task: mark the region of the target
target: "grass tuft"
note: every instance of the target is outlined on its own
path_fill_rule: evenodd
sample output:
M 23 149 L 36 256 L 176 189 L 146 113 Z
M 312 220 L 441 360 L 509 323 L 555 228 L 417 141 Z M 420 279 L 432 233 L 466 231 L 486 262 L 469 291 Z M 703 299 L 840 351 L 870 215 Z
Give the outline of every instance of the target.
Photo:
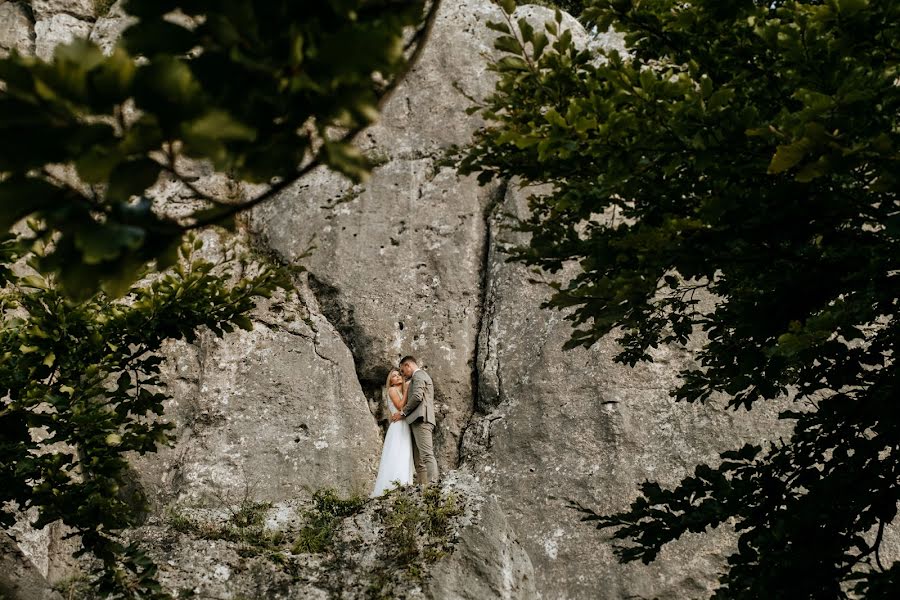
M 334 534 L 342 519 L 359 512 L 368 500 L 355 495 L 345 499 L 340 498 L 333 489 L 317 490 L 313 496 L 313 507 L 305 512 L 306 523 L 300 531 L 291 550 L 295 553 L 319 553 L 327 551 L 332 545 Z

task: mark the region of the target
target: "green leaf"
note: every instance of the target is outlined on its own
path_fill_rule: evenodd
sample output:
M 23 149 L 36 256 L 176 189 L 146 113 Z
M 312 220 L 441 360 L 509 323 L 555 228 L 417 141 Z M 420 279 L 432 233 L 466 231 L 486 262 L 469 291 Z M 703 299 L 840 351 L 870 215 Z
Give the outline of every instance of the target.
M 94 184 L 105 183 L 109 178 L 113 170 L 122 159 L 121 155 L 106 147 L 94 146 L 78 158 L 75 162 L 76 170 L 79 176 L 84 182 Z
M 505 56 L 497 62 L 497 68 L 500 72 L 509 71 L 528 71 L 528 65 L 525 60 L 518 56 Z
M 57 45 L 54 49 L 53 58 L 57 68 L 57 72 L 61 74 L 67 71 L 73 75 L 86 73 L 103 62 L 105 58 L 99 47 L 88 39 L 76 37 L 69 42 Z
M 545 113 L 545 117 L 547 121 L 556 126 L 566 128 L 568 125 L 567 121 L 562 116 L 555 108 L 551 108 Z
M 534 29 L 525 17 L 518 19 L 517 23 L 520 33 L 521 31 L 522 38 L 525 43 L 532 42 L 534 38 Z
M 657 81 L 655 74 L 650 68 L 645 68 L 640 71 L 640 75 L 639 77 L 642 88 L 647 91 L 651 91 L 655 88 Z
M 543 32 L 539 32 L 534 36 L 533 43 L 533 51 L 535 60 L 539 59 L 549 42 L 548 37 Z
M 869 5 L 869 0 L 838 0 L 837 4 L 840 12 L 846 15 L 852 15 L 867 8 Z
M 164 136 L 158 120 L 153 116 L 145 114 L 140 117 L 126 132 L 120 144 L 120 149 L 123 154 L 143 154 L 152 150 L 158 149 L 164 140 Z
M 59 205 L 64 199 L 64 194 L 62 190 L 42 179 L 16 175 L 0 182 L 0 231 L 7 231 L 16 223 L 28 215 Z
M 36 275 L 30 275 L 24 277 L 20 279 L 20 286 L 43 290 L 49 289 L 49 286 L 47 282 L 43 277 Z
M 84 227 L 75 233 L 75 246 L 82 251 L 84 262 L 89 265 L 93 265 L 118 258 L 124 251 L 133 250 L 141 246 L 145 236 L 145 231 L 137 227 L 112 223 L 106 223 Z
M 703 99 L 709 98 L 713 91 L 713 84 L 711 79 L 707 75 L 703 75 L 700 79 L 700 88 Z
M 91 71 L 88 78 L 91 96 L 94 102 L 102 108 L 106 108 L 114 104 L 121 103 L 131 96 L 132 91 L 131 87 L 136 73 L 136 67 L 133 60 L 122 47 L 117 46 L 106 60 Z
M 171 57 L 163 56 L 146 65 L 139 67 L 134 79 L 135 97 L 138 106 L 156 114 L 158 118 L 168 120 L 195 116 L 203 105 L 203 89 L 194 76 L 189 66 L 183 61 Z
M 499 50 L 516 55 L 521 55 L 521 47 L 516 39 L 511 36 L 499 36 L 494 42 L 494 47 Z
M 241 329 L 247 331 L 253 331 L 253 324 L 250 318 L 241 314 L 240 316 L 233 318 L 232 322 Z
M 214 109 L 200 117 L 183 125 L 182 130 L 186 146 L 185 151 L 189 156 L 210 158 L 218 168 L 226 168 L 231 160 L 225 143 L 234 141 L 253 142 L 256 138 L 256 131 L 250 127 L 239 122 L 225 111 Z
M 807 183 L 828 173 L 828 161 L 823 157 L 817 160 L 807 163 L 799 169 L 795 177 L 795 180 L 802 183 Z
M 183 27 L 162 18 L 143 20 L 126 29 L 122 36 L 122 43 L 127 51 L 131 54 L 152 57 L 158 54 L 176 56 L 185 54 L 192 49 L 196 42 L 194 33 Z
M 369 174 L 369 164 L 364 155 L 353 144 L 334 142 L 329 141 L 325 143 L 326 157 L 327 162 L 331 167 L 345 175 L 355 182 L 361 182 L 368 178 Z
M 506 14 L 510 15 L 514 12 L 516 8 L 516 4 L 515 0 L 497 0 L 497 2 Z
M 716 110 L 726 105 L 734 98 L 735 94 L 734 90 L 730 88 L 721 88 L 715 91 L 709 98 L 707 105 L 708 110 Z
M 803 159 L 807 152 L 809 145 L 809 141 L 804 138 L 790 144 L 782 145 L 778 146 L 776 152 L 772 158 L 768 168 L 768 173 L 773 174 L 781 173 L 795 166 Z
M 109 200 L 119 202 L 124 202 L 135 196 L 140 196 L 157 181 L 162 167 L 154 161 L 148 158 L 140 158 L 118 164 L 112 171 L 109 180 L 106 195 Z
M 503 22 L 489 21 L 485 24 L 487 28 L 507 35 L 511 33 L 509 26 Z

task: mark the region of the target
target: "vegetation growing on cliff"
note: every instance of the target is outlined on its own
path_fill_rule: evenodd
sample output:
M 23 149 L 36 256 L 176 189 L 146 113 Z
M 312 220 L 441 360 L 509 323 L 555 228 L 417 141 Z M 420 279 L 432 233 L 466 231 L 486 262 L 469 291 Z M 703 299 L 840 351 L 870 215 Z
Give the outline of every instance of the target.
M 409 591 L 424 582 L 428 567 L 451 552 L 456 542 L 457 519 L 464 513 L 465 503 L 454 493 L 445 494 L 435 485 L 420 491 L 416 488 L 396 489 L 374 500 L 355 496 L 343 497 L 330 488 L 315 491 L 308 505 L 299 514 L 300 527 L 287 526 L 284 530 L 269 530 L 264 523 L 269 506 L 246 499 L 237 508 L 229 509 L 230 517 L 225 520 L 207 521 L 176 512 L 171 514 L 167 524 L 174 530 L 196 538 L 231 542 L 238 545 L 238 553 L 245 557 L 263 557 L 296 582 L 312 581 L 331 592 L 334 597 L 361 597 L 375 600 L 405 597 Z M 303 555 L 319 555 L 323 560 L 307 561 Z
M 5 397 L 0 410 L 0 506 L 37 511 L 36 529 L 58 520 L 79 536 L 84 550 L 93 553 L 104 565 L 96 584 L 97 592 L 156 598 L 160 591 L 155 581 L 155 567 L 135 545 L 123 545 L 119 532 L 138 523 L 147 503 L 131 480 L 127 454 L 152 452 L 171 441 L 172 425 L 160 418 L 170 397 L 160 376 L 161 346 L 169 340 L 193 340 L 202 326 L 220 335 L 238 328 L 249 329 L 253 326 L 247 315 L 257 299 L 290 284 L 283 271 L 260 266 L 250 267 L 232 249 L 217 263 L 200 257 L 201 240 L 189 238 L 178 249 L 178 262 L 169 269 L 136 284 L 119 300 L 100 292 L 78 302 L 65 297 L 56 277 L 31 270 L 42 259 L 40 246 L 32 247 L 37 254 L 25 253 L 13 268 L 3 268 L 4 287 L 0 288 L 0 396 Z M 4 264 L 9 265 L 22 249 L 19 241 L 10 237 L 5 243 Z M 0 526 L 9 527 L 15 520 L 15 512 L 4 510 L 0 512 Z M 235 272 L 245 277 L 233 283 Z
M 748 446 L 724 453 L 718 466 L 701 465 L 674 490 L 647 481 L 629 511 L 600 516 L 585 508 L 586 519 L 615 530 L 622 560 L 652 562 L 666 542 L 734 520 L 741 539 L 720 579 L 719 598 L 841 598 L 852 592 L 878 597 L 900 585 L 900 563 L 884 564 L 879 553 L 885 527 L 895 521 L 900 492 L 900 420 L 893 404 L 900 395 L 895 352 L 900 334 L 900 199 L 898 195 L 900 3 L 883 0 L 696 2 L 617 0 L 590 1 L 581 21 L 604 32 L 610 25 L 624 34 L 629 56 L 577 48 L 559 16 L 542 27 L 512 19 L 514 0 L 497 0 L 507 17 L 489 26 L 501 34 L 495 45 L 504 55 L 490 65 L 500 78 L 494 94 L 478 109 L 488 122 L 462 165 L 462 171 L 552 185 L 552 194 L 530 198 L 531 216 L 519 224 L 532 238 L 513 258 L 555 274 L 569 261 L 581 267 L 574 279 L 556 282 L 548 307 L 566 310 L 575 328 L 568 347 L 589 346 L 608 333 L 618 331 L 622 362 L 650 361 L 652 348 L 665 343 L 685 344 L 696 329 L 706 334 L 698 366 L 682 373 L 682 384 L 671 393 L 679 401 L 706 402 L 721 396 L 736 410 L 790 394 L 797 407 L 780 415 L 794 423 L 792 438 L 766 447 Z M 701 304 L 698 293 L 715 300 Z

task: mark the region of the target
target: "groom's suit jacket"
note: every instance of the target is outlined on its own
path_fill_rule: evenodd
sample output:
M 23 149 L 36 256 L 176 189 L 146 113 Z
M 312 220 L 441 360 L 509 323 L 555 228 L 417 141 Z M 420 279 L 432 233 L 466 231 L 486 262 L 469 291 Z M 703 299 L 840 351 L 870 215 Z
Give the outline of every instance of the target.
M 424 370 L 419 369 L 412 376 L 407 398 L 407 404 L 404 408 L 404 413 L 406 414 L 405 421 L 410 424 L 421 418 L 428 423 L 435 424 L 434 393 L 434 386 L 431 378 Z

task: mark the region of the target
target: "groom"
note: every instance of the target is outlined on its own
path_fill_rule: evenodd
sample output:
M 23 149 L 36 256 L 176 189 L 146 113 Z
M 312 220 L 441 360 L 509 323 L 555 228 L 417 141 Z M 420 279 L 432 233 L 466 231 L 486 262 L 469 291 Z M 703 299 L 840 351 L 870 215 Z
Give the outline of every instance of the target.
M 437 483 L 439 478 L 438 467 L 433 448 L 433 432 L 435 425 L 434 398 L 434 387 L 431 377 L 417 365 L 417 360 L 412 356 L 405 356 L 401 361 L 399 366 L 401 374 L 410 381 L 406 405 L 403 410 L 392 415 L 391 422 L 404 418 L 410 427 L 414 441 L 413 456 L 419 483 L 424 485 Z

